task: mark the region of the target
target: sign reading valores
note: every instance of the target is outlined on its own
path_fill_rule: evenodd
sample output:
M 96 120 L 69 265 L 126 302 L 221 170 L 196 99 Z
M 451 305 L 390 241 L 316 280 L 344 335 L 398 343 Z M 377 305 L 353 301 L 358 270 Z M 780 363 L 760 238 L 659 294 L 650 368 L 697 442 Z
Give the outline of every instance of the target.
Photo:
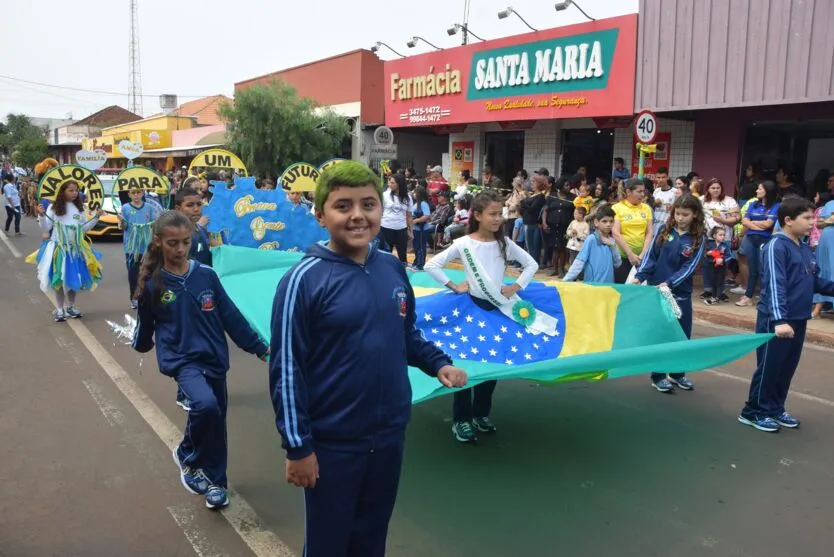
M 198 168 L 223 169 L 229 169 L 237 171 L 241 176 L 247 176 L 247 169 L 241 159 L 229 151 L 220 149 L 209 149 L 198 154 L 192 161 L 189 167 L 189 174 L 193 174 L 193 169 Z
M 117 176 L 113 194 L 116 195 L 120 192 L 124 192 L 136 188 L 146 191 L 151 191 L 161 196 L 167 195 L 169 191 L 169 184 L 168 179 L 155 171 L 149 168 L 141 166 L 136 166 L 124 170 Z
M 71 181 L 77 184 L 80 191 L 84 192 L 88 209 L 94 211 L 101 208 L 104 197 L 104 192 L 102 184 L 96 174 L 87 169 L 77 165 L 68 164 L 54 167 L 42 176 L 38 189 L 38 196 L 40 200 L 54 201 L 57 193 L 64 184 Z

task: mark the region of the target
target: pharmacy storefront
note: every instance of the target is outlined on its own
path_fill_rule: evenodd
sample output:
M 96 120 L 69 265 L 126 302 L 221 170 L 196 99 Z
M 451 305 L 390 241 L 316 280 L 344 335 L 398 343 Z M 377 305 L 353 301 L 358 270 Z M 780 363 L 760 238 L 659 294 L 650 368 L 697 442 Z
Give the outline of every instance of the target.
M 522 168 L 532 171 L 541 167 L 548 168 L 552 174 L 571 173 L 585 165 L 591 177 L 609 177 L 616 150 L 615 130 L 628 128 L 633 114 L 636 52 L 637 14 L 625 16 L 551 29 L 414 56 L 385 63 L 385 121 L 389 128 L 432 128 L 437 134 L 449 134 L 448 158 L 444 157 L 444 175 L 453 175 L 466 168 L 479 178 L 484 166 L 490 166 L 499 178 L 507 182 Z M 631 144 L 631 135 L 621 132 L 617 136 Z

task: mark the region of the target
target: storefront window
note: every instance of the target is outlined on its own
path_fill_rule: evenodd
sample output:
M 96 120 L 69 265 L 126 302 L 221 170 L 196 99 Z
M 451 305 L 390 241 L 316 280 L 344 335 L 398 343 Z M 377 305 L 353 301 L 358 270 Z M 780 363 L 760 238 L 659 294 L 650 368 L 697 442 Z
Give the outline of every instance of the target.
M 562 131 L 562 163 L 561 174 L 570 176 L 577 173 L 580 167 L 584 166 L 587 170 L 587 178 L 592 181 L 598 177 L 610 182 L 613 164 L 614 148 L 614 133 L 612 129 L 570 129 Z
M 495 176 L 499 178 L 505 185 L 511 183 L 517 172 L 524 167 L 524 132 L 489 132 L 485 133 L 486 145 L 486 165 L 491 167 Z

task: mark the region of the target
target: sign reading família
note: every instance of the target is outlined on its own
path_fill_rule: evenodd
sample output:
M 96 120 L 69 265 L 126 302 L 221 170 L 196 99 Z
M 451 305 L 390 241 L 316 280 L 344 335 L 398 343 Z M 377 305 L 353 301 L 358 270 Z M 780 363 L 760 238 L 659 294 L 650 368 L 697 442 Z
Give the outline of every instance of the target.
M 637 15 L 630 15 L 474 44 L 386 62 L 386 124 L 394 127 L 456 124 L 473 122 L 626 115 L 632 113 L 635 70 Z

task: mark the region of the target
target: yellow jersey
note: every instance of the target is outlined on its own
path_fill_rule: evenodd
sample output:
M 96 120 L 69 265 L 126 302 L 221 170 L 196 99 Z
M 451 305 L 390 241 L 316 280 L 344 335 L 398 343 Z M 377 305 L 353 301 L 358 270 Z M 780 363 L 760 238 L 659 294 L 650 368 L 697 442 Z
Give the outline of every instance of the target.
M 621 235 L 633 252 L 638 255 L 642 252 L 646 236 L 652 234 L 652 213 L 651 209 L 647 204 L 643 203 L 636 205 L 631 204 L 626 199 L 621 202 L 614 204 L 612 208 L 615 213 L 615 221 L 620 223 Z

